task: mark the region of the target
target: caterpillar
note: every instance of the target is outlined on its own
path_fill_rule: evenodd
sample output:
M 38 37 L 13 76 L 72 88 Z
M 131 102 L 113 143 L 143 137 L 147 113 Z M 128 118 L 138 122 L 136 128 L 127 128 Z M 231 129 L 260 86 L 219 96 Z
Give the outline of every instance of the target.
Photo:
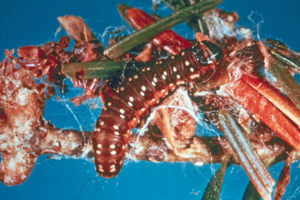
M 154 63 L 143 63 L 141 68 L 128 75 L 118 85 L 113 95 L 108 98 L 105 103 L 101 114 L 96 123 L 92 137 L 95 162 L 97 173 L 106 178 L 110 178 L 116 176 L 120 171 L 122 167 L 132 129 L 139 125 L 140 119 L 148 115 L 151 109 L 156 106 L 169 95 L 179 86 L 183 86 L 191 82 L 200 81 L 215 71 L 217 64 L 222 59 L 223 55 L 222 50 L 215 44 L 209 41 L 203 41 L 194 45 L 191 49 L 182 51 L 179 55 L 160 60 Z

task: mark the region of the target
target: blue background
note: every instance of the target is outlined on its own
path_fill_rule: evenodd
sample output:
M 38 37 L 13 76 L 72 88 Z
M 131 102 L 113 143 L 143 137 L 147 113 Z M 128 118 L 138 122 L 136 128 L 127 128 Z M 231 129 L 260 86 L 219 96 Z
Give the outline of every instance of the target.
M 200 199 L 207 183 L 214 172 L 218 169 L 219 165 L 207 165 L 199 167 L 187 163 L 165 164 L 157 164 L 144 162 L 128 161 L 118 178 L 104 179 L 97 175 L 92 162 L 87 160 L 62 158 L 58 159 L 48 159 L 44 156 L 39 159 L 30 177 L 23 185 L 8 187 L 0 183 L 0 199 L 26 199 L 30 200 L 51 199 L 100 199 L 162 199 L 166 200 L 173 199 Z M 125 25 L 127 31 L 131 31 L 119 15 L 116 8 L 118 3 L 125 3 L 131 6 L 142 8 L 151 13 L 152 0 L 103 1 L 105 0 L 63 1 L 14 0 L 8 1 L 0 0 L 0 53 L 5 50 L 27 45 L 38 45 L 53 40 L 58 40 L 65 32 L 56 33 L 59 24 L 56 18 L 68 14 L 81 16 L 92 29 L 100 40 L 105 28 L 111 26 L 110 30 Z M 259 34 L 261 38 L 273 38 L 282 40 L 293 49 L 300 50 L 300 44 L 299 11 L 300 1 L 249 0 L 245 1 L 235 0 L 225 0 L 220 7 L 228 11 L 237 11 L 240 17 L 239 25 L 256 30 L 258 22 L 265 21 L 260 25 Z M 73 128 L 80 130 L 92 130 L 95 120 L 100 113 L 100 109 L 92 110 L 87 106 L 74 107 L 68 100 L 80 93 L 81 89 L 72 89 L 70 93 L 63 97 L 65 101 L 49 100 L 45 109 L 45 117 L 59 127 L 68 129 Z M 227 172 L 222 192 L 222 199 L 241 199 L 248 182 L 247 176 L 241 167 L 231 167 Z M 283 199 L 300 199 L 299 168 L 300 162 L 296 162 L 292 168 L 291 182 Z M 193 37 L 183 24 L 174 29 L 183 36 Z M 279 163 L 271 168 L 272 176 L 277 179 L 283 164 Z M 163 16 L 170 15 L 170 11 L 161 8 L 158 13 Z M 254 23 L 247 17 L 251 12 L 255 12 Z M 93 100 L 87 103 L 99 103 L 99 101 Z M 109 36 L 105 35 L 103 41 L 107 41 Z

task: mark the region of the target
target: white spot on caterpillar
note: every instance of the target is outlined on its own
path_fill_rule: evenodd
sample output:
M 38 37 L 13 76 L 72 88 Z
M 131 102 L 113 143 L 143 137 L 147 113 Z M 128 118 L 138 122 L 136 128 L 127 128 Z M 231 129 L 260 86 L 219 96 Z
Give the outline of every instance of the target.
M 96 154 L 99 155 L 101 154 L 101 151 L 100 150 L 96 150 Z
M 153 81 L 151 82 L 153 86 L 156 86 L 156 83 Z
M 97 144 L 97 148 L 100 149 L 102 148 L 102 144 Z
M 118 136 L 120 135 L 120 133 L 116 131 L 113 133 Z
M 131 95 L 129 98 L 129 101 L 133 102 L 134 100 L 134 99 Z
M 100 121 L 100 125 L 103 126 L 104 125 L 104 121 Z
M 128 77 L 128 81 L 131 82 L 132 80 L 131 76 L 129 79 Z
M 123 91 L 126 89 L 123 87 L 121 87 L 120 90 Z
M 103 169 L 99 169 L 100 172 L 104 173 L 104 170 Z
M 193 72 L 195 71 L 193 67 L 191 67 L 190 70 L 190 72 L 194 73 Z
M 134 79 L 137 79 L 138 77 L 138 75 L 134 75 Z
M 117 167 L 113 164 L 111 165 L 110 166 L 111 170 L 112 168 L 116 168 Z
M 146 91 L 146 87 L 144 85 L 141 87 L 142 91 Z
M 140 94 L 143 96 L 145 96 L 145 93 L 141 91 Z
M 166 80 L 166 76 L 164 75 L 162 75 L 162 77 L 165 81 Z
M 170 83 L 169 86 L 171 88 L 173 88 L 175 85 L 172 83 Z
M 176 72 L 177 72 L 177 68 L 175 67 L 173 67 L 173 71 Z
M 123 119 L 125 119 L 125 116 L 121 114 L 120 113 L 120 117 Z
M 109 153 L 112 155 L 116 155 L 118 153 L 114 150 Z
M 120 113 L 124 114 L 125 112 L 125 110 L 124 109 L 120 109 Z
M 200 77 L 200 75 L 198 74 L 192 74 L 189 78 L 192 80 L 194 80 Z
M 186 60 L 185 63 L 186 66 L 189 66 L 190 64 L 190 62 Z
M 150 71 L 151 68 L 149 67 L 147 67 L 147 71 Z
M 114 125 L 113 127 L 116 131 L 117 130 L 119 129 L 118 125 Z
M 107 106 L 111 106 L 112 104 L 113 103 L 109 102 L 108 101 Z
M 155 76 L 153 79 L 154 82 L 157 82 L 157 78 Z
M 116 148 L 115 144 L 111 144 L 109 147 L 112 149 Z
M 117 169 L 114 168 L 110 169 L 110 172 L 115 172 L 116 170 Z
M 135 116 L 132 120 L 132 121 L 136 121 L 137 119 Z
M 171 59 L 175 59 L 175 56 L 171 56 Z
M 98 170 L 103 173 L 104 172 L 103 168 L 100 168 L 99 166 Z
M 128 102 L 128 105 L 132 107 L 134 105 L 130 102 Z
M 184 50 L 182 53 L 181 51 L 181 56 L 184 56 L 185 54 Z
M 167 72 L 165 71 L 164 70 L 163 75 L 167 76 Z
M 177 79 L 180 79 L 181 77 L 178 73 L 176 76 Z

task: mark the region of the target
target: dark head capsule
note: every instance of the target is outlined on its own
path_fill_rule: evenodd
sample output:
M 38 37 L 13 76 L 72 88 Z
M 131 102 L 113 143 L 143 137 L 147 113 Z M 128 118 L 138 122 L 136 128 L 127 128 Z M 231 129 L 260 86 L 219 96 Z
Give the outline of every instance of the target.
M 198 61 L 201 65 L 209 65 L 209 64 L 217 62 L 217 63 L 221 61 L 223 57 L 224 56 L 221 48 L 214 43 L 206 40 L 205 40 L 198 43 L 197 43 L 191 48 L 191 52 L 194 54 Z

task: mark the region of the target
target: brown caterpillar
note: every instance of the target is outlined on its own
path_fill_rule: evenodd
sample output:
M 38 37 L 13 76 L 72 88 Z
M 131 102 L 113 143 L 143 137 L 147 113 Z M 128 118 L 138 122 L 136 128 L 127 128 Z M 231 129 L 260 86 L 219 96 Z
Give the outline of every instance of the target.
M 132 128 L 136 127 L 139 123 L 140 119 L 148 115 L 151 108 L 155 107 L 178 87 L 186 84 L 190 82 L 199 81 L 211 74 L 215 71 L 216 65 L 223 57 L 222 50 L 212 42 L 207 41 L 203 41 L 195 45 L 189 50 L 182 51 L 179 56 L 172 56 L 167 59 L 161 60 L 154 63 L 145 63 L 142 68 L 130 76 L 125 78 L 118 86 L 115 93 L 107 99 L 101 114 L 95 126 L 95 131 L 93 134 L 93 146 L 95 158 L 96 170 L 102 176 L 108 178 L 116 176 L 121 169 Z

